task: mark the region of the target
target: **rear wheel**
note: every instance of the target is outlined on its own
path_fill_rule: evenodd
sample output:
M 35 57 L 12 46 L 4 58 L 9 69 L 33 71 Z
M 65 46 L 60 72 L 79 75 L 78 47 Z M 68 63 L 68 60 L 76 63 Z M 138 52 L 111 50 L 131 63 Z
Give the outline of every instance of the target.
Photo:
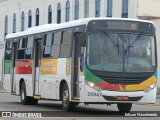
M 21 103 L 24 105 L 28 105 L 30 101 L 30 97 L 26 96 L 26 89 L 25 82 L 22 82 L 20 91 L 20 95 Z
M 118 110 L 121 112 L 130 112 L 130 111 L 132 107 L 132 103 L 117 103 Z
M 73 111 L 75 109 L 75 105 L 77 104 L 74 103 L 69 101 L 69 94 L 68 85 L 65 83 L 62 90 L 62 109 L 65 111 Z
M 31 104 L 32 105 L 36 105 L 38 103 L 38 99 L 34 99 L 34 98 L 26 95 L 26 89 L 25 82 L 22 82 L 21 86 L 20 95 L 21 102 L 23 105 L 27 105 Z

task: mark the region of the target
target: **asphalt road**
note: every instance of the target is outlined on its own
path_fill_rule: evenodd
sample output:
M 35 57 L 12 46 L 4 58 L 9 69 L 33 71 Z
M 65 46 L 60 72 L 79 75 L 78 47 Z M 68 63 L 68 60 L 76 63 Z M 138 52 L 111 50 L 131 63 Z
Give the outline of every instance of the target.
M 106 106 L 108 105 L 92 105 L 86 106 L 83 104 L 78 105 L 76 108 L 75 112 L 63 112 L 61 108 L 61 102 L 58 102 L 46 100 L 40 100 L 38 104 L 39 105 L 21 105 L 19 96 L 11 95 L 8 93 L 6 93 L 0 86 L 0 114 L 5 111 L 20 114 L 22 115 L 30 113 L 38 113 L 37 115 L 41 114 L 42 116 L 42 118 L 29 118 L 30 119 L 41 119 L 48 120 L 46 119 L 65 120 L 106 120 L 106 116 L 109 119 L 113 120 L 117 119 L 118 120 L 135 119 L 139 119 L 141 120 L 146 119 L 150 120 L 151 118 L 157 120 L 160 118 L 158 117 L 131 117 L 138 113 L 145 114 L 145 113 L 150 114 L 155 114 L 153 113 L 160 115 L 160 99 L 157 99 L 157 100 L 156 104 L 152 105 L 148 104 L 138 104 L 140 105 L 134 104 L 132 108 L 132 112 L 127 116 L 127 114 L 121 114 L 119 113 L 116 105 Z M 16 120 L 23 119 L 21 118 L 0 118 L 0 120 Z M 47 116 L 53 116 L 51 117 L 45 117 Z M 27 118 L 23 118 L 24 119 L 29 119 Z

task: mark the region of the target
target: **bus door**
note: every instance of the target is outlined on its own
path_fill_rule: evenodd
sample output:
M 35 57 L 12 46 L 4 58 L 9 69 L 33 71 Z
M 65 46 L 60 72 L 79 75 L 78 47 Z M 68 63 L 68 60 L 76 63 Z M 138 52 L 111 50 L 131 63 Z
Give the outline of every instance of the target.
M 11 92 L 13 95 L 16 91 L 16 81 L 15 76 L 16 72 L 15 74 L 16 71 L 15 66 L 17 54 L 18 43 L 17 42 L 13 42 L 12 47 L 12 57 L 11 70 Z
M 40 86 L 39 83 L 40 67 L 41 52 L 41 46 L 42 38 L 38 39 L 35 39 L 34 42 L 35 42 L 34 45 L 35 45 L 34 50 L 34 55 L 33 68 L 33 72 L 32 73 L 34 78 L 33 79 L 33 84 L 34 88 L 33 86 L 34 90 L 33 88 L 34 92 L 34 95 L 39 95 L 40 94 L 39 91 Z
M 73 41 L 72 57 L 72 63 L 71 78 L 71 87 L 72 99 L 74 100 L 78 100 L 79 98 L 79 69 L 80 53 L 80 40 L 78 36 L 80 35 L 78 34 L 74 34 Z

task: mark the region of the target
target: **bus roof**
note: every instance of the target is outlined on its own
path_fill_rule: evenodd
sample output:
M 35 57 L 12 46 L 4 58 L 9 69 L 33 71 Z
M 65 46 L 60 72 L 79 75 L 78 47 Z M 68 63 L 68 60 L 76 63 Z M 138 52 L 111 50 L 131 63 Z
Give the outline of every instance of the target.
M 34 27 L 30 28 L 29 28 L 26 30 L 21 32 L 13 33 L 7 35 L 6 38 L 7 39 L 15 38 L 29 35 L 40 33 L 47 32 L 60 29 L 72 27 L 82 25 L 87 25 L 89 21 L 96 20 L 118 20 L 131 21 L 146 22 L 150 22 L 148 23 L 154 24 L 153 22 L 149 21 L 136 19 L 120 18 L 85 18 L 81 19 L 72 21 L 59 24 L 47 24 Z

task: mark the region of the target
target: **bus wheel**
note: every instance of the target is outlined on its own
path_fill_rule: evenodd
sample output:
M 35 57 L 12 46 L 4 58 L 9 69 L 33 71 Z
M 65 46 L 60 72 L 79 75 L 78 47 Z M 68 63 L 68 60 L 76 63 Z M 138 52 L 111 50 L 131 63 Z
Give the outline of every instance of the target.
M 118 110 L 121 112 L 130 112 L 130 111 L 132 107 L 132 103 L 117 103 Z
M 22 82 L 21 87 L 20 93 L 21 103 L 24 105 L 28 105 L 30 102 L 30 97 L 26 96 L 26 89 L 25 82 Z
M 64 84 L 62 91 L 62 109 L 65 111 L 73 111 L 75 108 L 75 104 L 74 103 L 69 101 L 69 94 L 68 85 L 66 84 Z

